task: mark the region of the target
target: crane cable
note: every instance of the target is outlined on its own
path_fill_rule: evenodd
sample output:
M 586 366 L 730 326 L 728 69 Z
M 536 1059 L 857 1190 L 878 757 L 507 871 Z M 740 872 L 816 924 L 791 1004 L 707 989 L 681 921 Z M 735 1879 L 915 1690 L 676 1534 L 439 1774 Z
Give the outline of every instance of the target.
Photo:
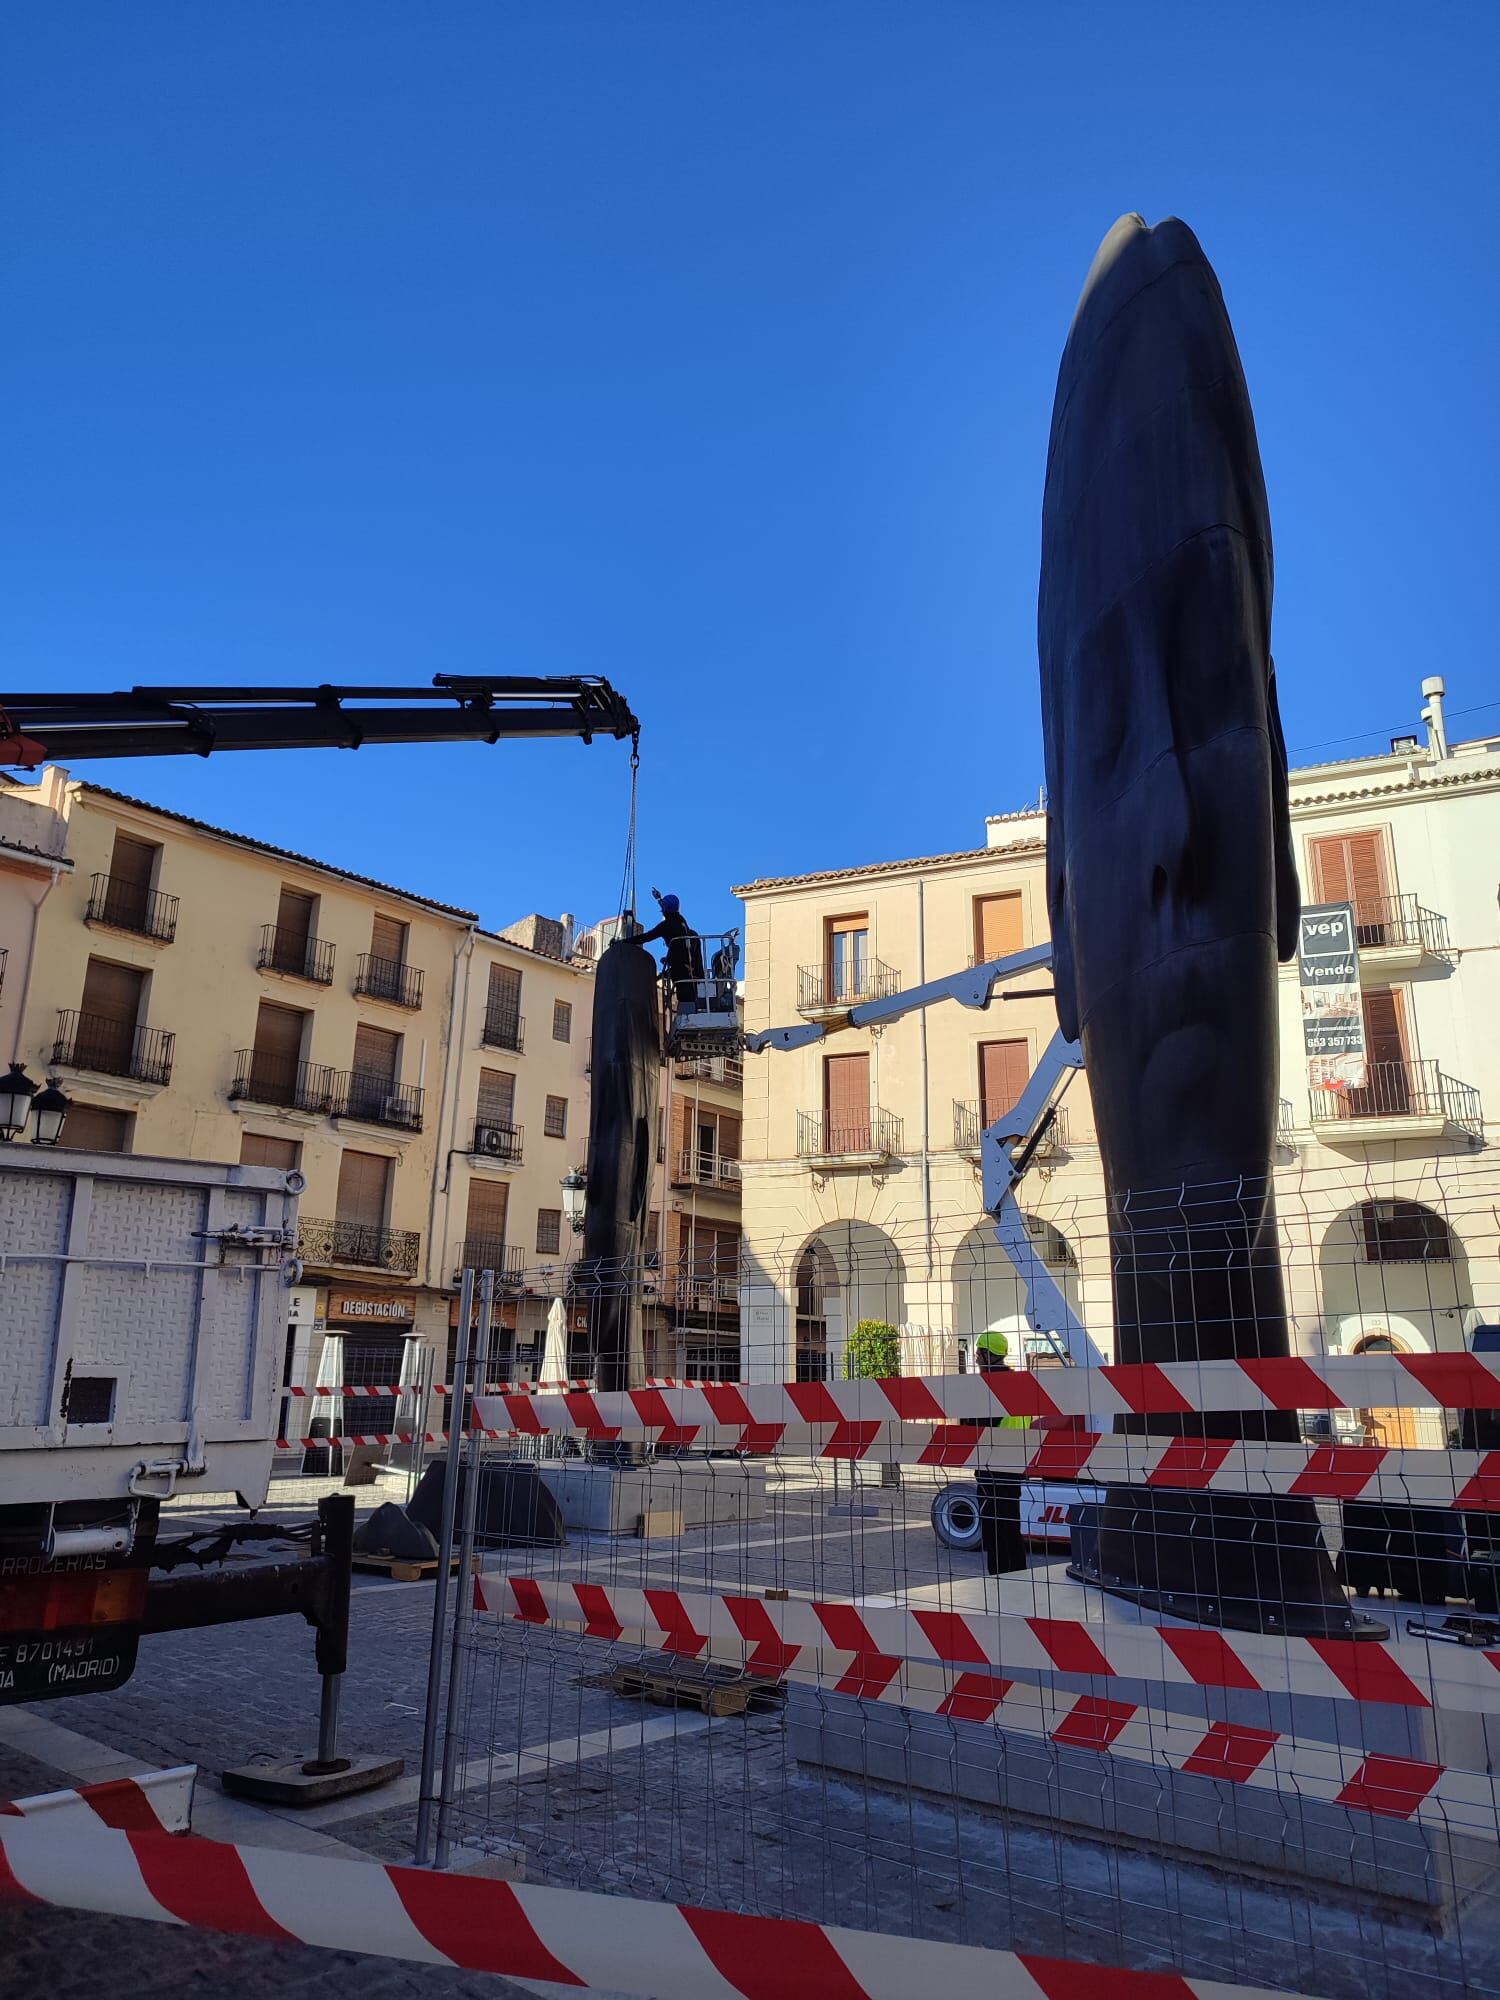
M 640 733 L 638 729 L 632 733 L 630 796 L 628 827 L 618 915 L 623 918 L 628 913 L 633 919 L 636 911 L 637 885 L 637 828 L 639 749 Z

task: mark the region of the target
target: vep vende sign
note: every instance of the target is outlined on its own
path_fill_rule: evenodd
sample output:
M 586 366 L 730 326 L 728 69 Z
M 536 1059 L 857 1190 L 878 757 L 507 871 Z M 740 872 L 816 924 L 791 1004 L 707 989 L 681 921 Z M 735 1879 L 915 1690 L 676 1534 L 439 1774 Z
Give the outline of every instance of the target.
M 1299 980 L 1309 1083 L 1312 1089 L 1341 1092 L 1366 1086 L 1366 1046 L 1353 904 L 1347 903 L 1306 906 L 1300 915 Z

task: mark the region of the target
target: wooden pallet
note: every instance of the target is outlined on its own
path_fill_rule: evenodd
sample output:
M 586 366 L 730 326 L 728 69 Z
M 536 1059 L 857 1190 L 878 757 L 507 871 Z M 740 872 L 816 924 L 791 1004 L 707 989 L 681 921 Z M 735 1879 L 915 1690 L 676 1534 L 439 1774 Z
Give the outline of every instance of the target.
M 355 1553 L 352 1559 L 352 1566 L 355 1571 L 386 1576 L 392 1581 L 409 1582 L 435 1576 L 440 1568 L 439 1558 L 419 1559 L 380 1556 L 372 1554 Z M 460 1558 L 456 1553 L 450 1560 L 450 1574 L 458 1569 Z M 477 1574 L 479 1569 L 479 1559 L 476 1555 L 471 1562 L 471 1572 Z
M 622 1665 L 599 1677 L 596 1682 L 627 1698 L 643 1699 L 659 1706 L 689 1706 L 711 1717 L 734 1716 L 780 1706 L 785 1700 L 785 1684 L 770 1678 L 730 1667 L 691 1667 L 664 1661 L 659 1664 L 640 1662 Z

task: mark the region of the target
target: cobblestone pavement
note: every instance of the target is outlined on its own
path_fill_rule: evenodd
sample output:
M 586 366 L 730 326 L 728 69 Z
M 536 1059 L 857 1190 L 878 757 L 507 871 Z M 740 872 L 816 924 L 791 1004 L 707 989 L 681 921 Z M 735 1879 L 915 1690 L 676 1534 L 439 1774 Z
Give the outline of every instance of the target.
M 631 1648 L 512 1624 L 481 1624 L 465 1651 L 457 1838 L 522 1854 L 527 1878 L 613 1893 L 688 1900 L 1153 1968 L 1175 1962 L 1198 1974 L 1353 2000 L 1409 2000 L 1410 1995 L 1500 1994 L 1493 1925 L 1439 1941 L 1418 1923 L 1381 1922 L 1336 1902 L 991 1815 L 937 1794 L 867 1788 L 794 1763 L 780 1711 L 710 1721 L 694 1712 L 643 1707 L 598 1684 L 603 1669 Z M 406 1757 L 408 1774 L 385 1792 L 301 1813 L 268 1813 L 221 1797 L 215 1774 L 260 1752 L 290 1756 L 312 1745 L 319 1699 L 310 1632 L 290 1618 L 147 1639 L 125 1689 L 0 1713 L 0 1798 L 75 1783 L 93 1744 L 146 1768 L 193 1761 L 203 1770 L 196 1824 L 212 1837 L 410 1860 L 433 1588 L 366 1580 L 355 1591 L 341 1746 Z M 830 1515 L 831 1484 L 809 1477 L 777 1483 L 769 1517 L 663 1542 L 575 1538 L 563 1549 L 494 1551 L 487 1567 L 625 1583 L 872 1594 L 975 1573 L 979 1558 L 938 1548 L 927 1523 L 931 1483 L 858 1493 L 859 1513 Z M 370 1996 L 520 1995 L 513 1982 L 84 1915 L 0 1905 L 0 1957 L 16 1993 L 132 1997 L 212 1991 L 218 2000 L 261 2000 L 331 1983 Z

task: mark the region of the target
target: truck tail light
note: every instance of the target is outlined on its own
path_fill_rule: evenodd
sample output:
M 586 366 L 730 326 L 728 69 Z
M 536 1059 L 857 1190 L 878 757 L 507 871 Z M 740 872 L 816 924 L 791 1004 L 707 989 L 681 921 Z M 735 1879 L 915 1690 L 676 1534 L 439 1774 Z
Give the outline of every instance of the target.
M 0 1577 L 0 1630 L 33 1633 L 76 1629 L 115 1624 L 138 1624 L 142 1621 L 149 1574 L 144 1568 L 72 1573 L 45 1573 L 16 1578 Z

